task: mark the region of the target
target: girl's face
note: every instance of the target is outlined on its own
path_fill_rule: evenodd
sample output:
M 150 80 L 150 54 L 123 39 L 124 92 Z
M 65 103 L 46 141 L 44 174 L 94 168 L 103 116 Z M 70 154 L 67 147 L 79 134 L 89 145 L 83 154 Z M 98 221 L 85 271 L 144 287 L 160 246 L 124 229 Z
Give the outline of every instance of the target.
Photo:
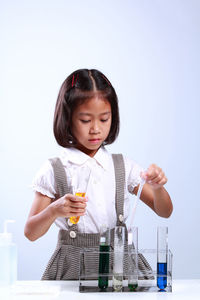
M 101 145 L 105 141 L 110 131 L 111 123 L 112 119 L 111 106 L 109 102 L 105 99 L 95 96 L 95 97 L 85 101 L 84 103 L 79 105 L 74 111 L 72 115 L 72 135 L 76 138 L 77 142 L 77 148 L 85 153 L 90 156 L 93 157 Z

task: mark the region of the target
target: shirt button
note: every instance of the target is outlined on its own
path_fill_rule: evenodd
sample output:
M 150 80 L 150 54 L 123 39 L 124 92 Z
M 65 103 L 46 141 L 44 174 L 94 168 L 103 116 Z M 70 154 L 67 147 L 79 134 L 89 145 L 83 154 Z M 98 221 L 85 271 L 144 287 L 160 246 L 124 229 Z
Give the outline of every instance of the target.
M 71 238 L 75 238 L 76 236 L 76 232 L 74 231 L 70 231 L 70 236 Z
M 119 217 L 119 221 L 122 222 L 123 222 L 124 218 L 122 214 L 120 214 Z
M 73 224 L 70 220 L 69 218 L 68 221 L 67 221 L 69 226 L 72 226 Z

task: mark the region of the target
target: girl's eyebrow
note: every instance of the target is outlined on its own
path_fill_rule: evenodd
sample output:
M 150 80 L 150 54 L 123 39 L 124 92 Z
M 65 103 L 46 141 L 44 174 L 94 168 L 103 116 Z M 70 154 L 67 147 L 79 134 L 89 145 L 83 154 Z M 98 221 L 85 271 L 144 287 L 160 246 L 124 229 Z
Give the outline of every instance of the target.
M 77 115 L 82 116 L 92 116 L 92 114 L 88 113 L 81 112 Z M 105 112 L 98 115 L 108 115 L 112 113 L 109 111 L 107 112 Z

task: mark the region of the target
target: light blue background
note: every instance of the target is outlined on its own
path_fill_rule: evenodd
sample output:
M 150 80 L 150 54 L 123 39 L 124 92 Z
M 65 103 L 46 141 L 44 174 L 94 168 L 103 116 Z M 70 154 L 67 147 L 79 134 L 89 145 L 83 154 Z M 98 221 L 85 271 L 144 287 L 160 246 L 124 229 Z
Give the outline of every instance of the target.
M 78 68 L 98 68 L 106 74 L 114 86 L 119 98 L 121 121 L 121 131 L 118 139 L 109 149 L 113 152 L 121 152 L 135 160 L 146 168 L 152 163 L 156 163 L 163 168 L 169 180 L 166 186 L 174 203 L 174 212 L 170 219 L 161 219 L 142 203 L 139 204 L 135 221 L 139 228 L 139 248 L 156 248 L 156 225 L 165 225 L 169 226 L 169 246 L 174 255 L 173 278 L 200 278 L 199 262 L 200 244 L 199 231 L 200 227 L 199 216 L 200 207 L 199 192 L 199 174 L 200 170 L 199 155 L 200 61 L 200 1 L 196 0 L 181 1 L 175 0 L 162 1 L 157 0 L 119 1 L 114 0 L 38 1 L 0 1 L 0 90 L 1 108 L 0 112 L 1 140 L 1 185 L 0 223 L 2 232 L 4 218 L 15 219 L 17 223 L 9 226 L 18 245 L 19 255 L 18 279 L 39 279 L 56 243 L 57 229 L 54 225 L 46 235 L 33 243 L 23 237 L 23 229 L 33 198 L 33 194 L 29 186 L 37 170 L 48 157 L 55 156 L 60 152 L 52 134 L 52 123 L 55 103 L 61 83 L 71 72 Z

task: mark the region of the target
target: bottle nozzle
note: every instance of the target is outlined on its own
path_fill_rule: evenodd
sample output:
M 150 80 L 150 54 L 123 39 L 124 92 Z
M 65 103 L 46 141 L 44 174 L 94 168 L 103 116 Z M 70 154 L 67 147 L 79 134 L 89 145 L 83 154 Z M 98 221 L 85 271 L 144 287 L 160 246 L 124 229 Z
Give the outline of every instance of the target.
M 14 223 L 16 221 L 14 220 L 5 220 L 4 223 L 4 234 L 7 234 L 8 232 L 7 228 L 9 227 L 7 226 L 9 222 L 10 223 Z

